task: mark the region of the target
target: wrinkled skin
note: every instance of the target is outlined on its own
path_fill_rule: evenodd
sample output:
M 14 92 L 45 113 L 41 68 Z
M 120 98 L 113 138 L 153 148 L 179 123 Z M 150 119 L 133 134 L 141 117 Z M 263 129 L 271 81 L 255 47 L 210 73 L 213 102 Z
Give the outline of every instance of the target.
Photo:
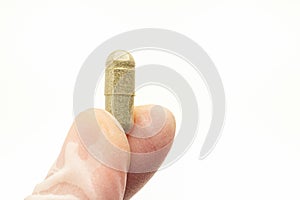
M 153 105 L 142 106 L 135 107 L 134 113 L 135 123 L 134 127 L 128 134 L 124 133 L 119 124 L 110 114 L 102 110 L 88 110 L 80 114 L 75 120 L 80 118 L 80 123 L 84 124 L 79 135 L 76 123 L 73 124 L 66 138 L 61 151 L 56 161 L 50 170 L 45 180 L 36 186 L 32 195 L 28 196 L 25 200 L 41 200 L 45 199 L 62 200 L 108 200 L 129 199 L 143 187 L 154 174 L 163 161 L 171 147 L 175 132 L 175 120 L 171 112 L 164 108 L 164 116 L 157 116 L 149 113 Z M 80 134 L 84 134 L 87 138 L 91 139 L 91 143 L 95 143 L 93 139 L 93 130 L 90 120 L 91 115 L 95 116 L 105 138 L 120 151 L 125 152 L 124 154 L 108 154 L 118 168 L 111 167 L 97 160 L 83 143 Z M 150 153 L 157 152 L 154 157 L 139 157 L 134 155 L 134 153 Z M 140 166 L 147 166 L 148 171 L 140 174 Z M 99 145 L 96 150 L 100 152 L 104 151 L 106 147 Z M 157 126 L 159 123 L 160 129 L 152 128 Z M 135 128 L 136 127 L 149 127 L 147 128 Z M 159 122 L 164 121 L 163 125 Z

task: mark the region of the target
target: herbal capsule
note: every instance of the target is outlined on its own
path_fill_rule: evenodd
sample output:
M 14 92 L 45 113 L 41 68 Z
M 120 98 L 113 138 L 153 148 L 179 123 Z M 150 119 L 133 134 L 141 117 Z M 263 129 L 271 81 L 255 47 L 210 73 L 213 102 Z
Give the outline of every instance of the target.
M 105 109 L 109 112 L 119 121 L 125 132 L 128 132 L 132 127 L 134 122 L 133 115 L 134 98 L 135 86 L 135 63 L 133 58 L 131 54 L 125 51 L 121 50 L 117 50 L 110 54 L 107 59 L 106 63 L 105 78 Z

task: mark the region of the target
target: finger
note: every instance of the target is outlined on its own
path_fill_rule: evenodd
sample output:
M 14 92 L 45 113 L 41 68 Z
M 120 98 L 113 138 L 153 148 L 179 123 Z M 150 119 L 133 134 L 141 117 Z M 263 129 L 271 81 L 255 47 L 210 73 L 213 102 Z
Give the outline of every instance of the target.
M 141 189 L 154 174 L 162 163 L 170 149 L 175 135 L 176 126 L 174 117 L 171 112 L 166 109 L 159 106 L 151 105 L 144 106 L 135 107 L 134 113 L 135 123 L 133 129 L 126 135 L 131 149 L 131 158 L 129 172 L 127 176 L 127 181 L 125 195 L 125 199 L 130 199 L 135 193 Z
M 99 199 L 123 199 L 126 182 L 126 170 L 120 171 L 110 167 L 108 161 L 116 159 L 119 163 L 118 167 L 128 168 L 130 159 L 129 156 L 129 145 L 126 137 L 118 122 L 109 114 L 105 111 L 101 110 L 92 110 L 92 109 L 82 113 L 77 117 L 68 134 L 58 158 L 44 181 L 36 186 L 32 196 L 28 197 L 27 200 L 36 199 L 54 199 L 52 200 L 67 199 L 69 200 L 74 199 L 80 200 Z M 98 156 L 97 152 L 106 152 L 105 148 L 110 149 L 108 143 L 118 149 L 127 152 L 127 157 L 118 157 L 117 155 L 109 154 L 104 158 L 106 162 L 102 162 L 102 157 Z M 98 140 L 108 140 L 107 144 Z

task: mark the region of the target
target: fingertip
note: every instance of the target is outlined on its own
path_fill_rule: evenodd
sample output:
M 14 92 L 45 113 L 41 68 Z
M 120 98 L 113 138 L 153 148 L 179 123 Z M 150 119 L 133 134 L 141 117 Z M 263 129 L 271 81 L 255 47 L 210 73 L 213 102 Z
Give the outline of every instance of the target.
M 146 152 L 151 151 L 162 148 L 172 142 L 175 136 L 176 124 L 175 118 L 171 111 L 168 109 L 159 105 L 148 104 L 148 105 L 136 106 L 134 110 L 134 125 L 131 131 L 126 135 L 130 143 L 131 151 L 138 151 Z M 141 147 L 144 142 L 147 145 L 142 150 L 138 150 L 141 149 L 135 146 Z M 147 146 L 151 146 L 149 149 Z
M 81 143 L 89 154 L 94 157 L 94 159 L 111 168 L 121 171 L 128 171 L 129 164 L 130 160 L 130 147 L 126 136 L 123 130 L 120 125 L 113 116 L 106 111 L 99 109 L 89 109 L 79 114 L 75 119 L 74 124 L 79 139 Z
M 92 141 L 95 137 L 91 137 L 91 133 L 103 134 L 107 139 L 110 142 L 121 149 L 129 152 L 130 150 L 128 142 L 125 133 L 120 124 L 110 113 L 104 110 L 100 109 L 97 109 L 91 108 L 82 112 L 75 118 L 75 122 L 74 123 L 78 131 L 79 128 L 80 129 L 84 132 L 79 135 L 88 135 Z

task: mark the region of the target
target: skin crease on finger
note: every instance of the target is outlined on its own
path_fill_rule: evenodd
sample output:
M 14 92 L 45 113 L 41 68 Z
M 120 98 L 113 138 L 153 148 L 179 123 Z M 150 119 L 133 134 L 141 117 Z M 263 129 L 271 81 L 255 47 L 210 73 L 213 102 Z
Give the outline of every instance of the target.
M 140 132 L 133 128 L 126 136 L 120 128 L 120 125 L 107 111 L 90 109 L 82 113 L 77 117 L 68 134 L 59 156 L 57 160 L 50 170 L 45 180 L 36 186 L 32 195 L 26 198 L 26 200 L 43 199 L 51 199 L 55 200 L 66 199 L 70 200 L 73 199 L 83 200 L 90 199 L 130 199 L 136 192 L 140 190 L 153 175 L 163 161 L 169 150 L 172 144 L 175 132 L 175 120 L 171 112 L 165 109 L 165 122 L 159 131 L 154 135 L 146 132 L 152 129 L 147 129 L 142 133 L 143 137 L 139 137 Z M 103 164 L 87 151 L 86 147 L 82 142 L 82 138 L 79 137 L 77 123 L 78 125 L 78 119 L 83 126 L 84 134 L 93 141 L 93 127 L 90 123 L 90 116 L 96 116 L 97 121 L 101 128 L 105 138 L 115 146 L 125 152 L 140 153 L 147 153 L 163 149 L 156 158 L 155 164 L 149 172 L 141 173 L 128 173 L 111 168 Z M 134 111 L 135 125 L 144 126 L 151 122 L 157 123 L 150 118 L 156 117 L 150 115 L 150 111 L 153 105 L 135 107 Z M 134 169 L 140 160 L 128 155 L 116 160 L 129 170 Z M 141 160 L 147 165 L 151 166 L 154 161 L 148 160 Z M 99 151 L 103 151 L 103 147 L 99 146 Z M 145 138 L 147 134 L 151 136 Z

